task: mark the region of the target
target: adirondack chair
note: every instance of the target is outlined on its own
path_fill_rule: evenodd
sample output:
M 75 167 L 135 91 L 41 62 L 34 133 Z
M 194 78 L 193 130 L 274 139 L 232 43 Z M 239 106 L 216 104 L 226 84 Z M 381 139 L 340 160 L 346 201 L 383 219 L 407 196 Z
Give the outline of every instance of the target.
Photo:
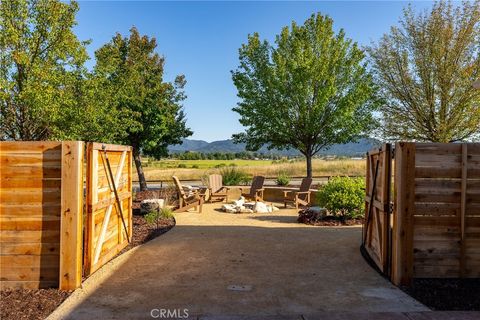
M 229 187 L 223 186 L 223 182 L 222 175 L 216 174 L 213 174 L 209 175 L 209 192 L 210 196 L 209 201 L 210 202 L 215 198 L 220 198 L 225 199 L 225 202 L 228 202 L 228 193 L 230 189 Z
M 298 210 L 299 206 L 300 205 L 307 206 L 310 202 L 310 188 L 312 183 L 312 179 L 310 178 L 303 178 L 302 181 L 299 191 L 296 191 L 284 190 L 284 203 L 285 207 L 287 207 L 287 203 L 293 203 Z
M 196 211 L 198 209 L 201 214 L 205 195 L 204 193 L 200 193 L 200 191 L 195 191 L 187 192 L 180 182 L 176 176 L 172 176 L 175 185 L 179 196 L 179 208 L 173 212 L 183 212 L 188 210 L 194 207 Z
M 263 186 L 265 179 L 265 177 L 261 176 L 254 176 L 253 178 L 251 188 L 250 186 L 249 192 L 243 192 L 244 188 L 240 188 L 241 194 L 243 196 L 247 199 L 254 200 L 255 202 L 259 201 L 263 201 L 263 196 L 264 190 Z

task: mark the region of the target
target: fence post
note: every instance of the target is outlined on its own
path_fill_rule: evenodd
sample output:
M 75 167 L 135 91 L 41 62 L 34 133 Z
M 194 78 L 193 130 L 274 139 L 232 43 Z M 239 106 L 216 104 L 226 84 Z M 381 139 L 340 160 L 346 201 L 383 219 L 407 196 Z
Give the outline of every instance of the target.
M 393 233 L 392 272 L 392 282 L 396 285 L 409 285 L 413 277 L 413 218 L 415 202 L 415 143 L 400 142 L 395 145 L 395 176 L 394 180 L 395 188 L 394 218 Z
M 60 267 L 59 288 L 65 290 L 71 290 L 80 286 L 82 277 L 82 259 L 83 215 L 83 172 L 84 150 L 84 143 L 80 141 L 66 141 L 62 143 L 61 207 L 60 250 Z
M 459 274 L 461 278 L 465 277 L 466 273 L 466 255 L 465 253 L 466 249 L 465 226 L 466 207 L 467 203 L 466 199 L 467 193 L 467 170 L 468 152 L 467 148 L 469 144 L 463 143 L 461 150 L 462 156 L 461 169 L 462 173 L 461 188 L 460 221 L 461 232 L 460 263 L 460 270 Z

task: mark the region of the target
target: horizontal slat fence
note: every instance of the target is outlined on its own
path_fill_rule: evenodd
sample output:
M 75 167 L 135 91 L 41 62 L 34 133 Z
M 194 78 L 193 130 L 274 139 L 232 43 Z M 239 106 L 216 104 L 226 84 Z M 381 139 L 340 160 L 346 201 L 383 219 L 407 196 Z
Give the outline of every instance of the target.
M 83 142 L 0 142 L 0 160 L 1 164 L 0 179 L 0 283 L 2 288 L 39 288 L 65 286 L 70 280 L 78 283 L 82 276 L 76 271 L 72 274 L 71 263 L 78 263 L 81 251 L 75 239 L 74 248 L 69 250 L 68 257 L 62 253 L 62 248 L 68 240 L 64 236 L 74 234 L 72 228 L 76 228 L 81 239 L 81 195 L 69 192 L 69 198 L 62 197 L 62 188 L 72 189 L 82 171 L 77 163 L 83 161 Z M 62 224 L 62 217 L 66 213 L 70 221 L 68 224 Z M 64 270 L 64 279 L 59 279 L 60 270 Z M 78 257 L 70 256 L 72 249 Z M 78 166 L 71 166 L 76 162 Z
M 97 194 L 98 201 L 94 210 L 105 211 L 113 202 L 105 172 L 98 169 L 92 178 L 88 176 L 94 172 L 84 172 L 84 158 L 85 144 L 79 141 L 47 142 L 37 142 L 1 141 L 0 148 L 0 288 L 38 288 L 57 287 L 68 290 L 75 289 L 81 285 L 84 253 L 83 243 L 84 233 L 83 223 L 85 202 L 84 191 L 84 180 L 95 181 L 95 185 L 86 185 L 87 194 Z M 113 172 L 117 171 L 123 150 L 130 150 L 130 154 L 125 155 L 126 160 L 120 173 L 118 186 L 127 227 L 131 236 L 131 147 L 112 145 L 108 145 Z M 117 212 L 113 211 L 112 219 L 109 221 L 104 240 L 105 244 L 99 252 L 100 262 L 95 266 L 95 270 L 114 256 L 110 248 L 110 243 L 119 243 L 116 249 L 124 248 L 125 243 Z M 88 235 L 98 231 L 101 218 L 98 214 L 94 220 L 87 218 L 88 221 L 96 221 L 93 231 L 86 226 L 85 230 Z M 89 143 L 98 150 L 104 145 Z M 115 239 L 112 233 L 121 233 Z
M 480 143 L 451 144 L 429 143 L 397 143 L 395 149 L 395 209 L 393 231 L 394 236 L 393 251 L 393 268 L 392 281 L 397 284 L 409 284 L 412 278 L 437 278 L 480 277 Z

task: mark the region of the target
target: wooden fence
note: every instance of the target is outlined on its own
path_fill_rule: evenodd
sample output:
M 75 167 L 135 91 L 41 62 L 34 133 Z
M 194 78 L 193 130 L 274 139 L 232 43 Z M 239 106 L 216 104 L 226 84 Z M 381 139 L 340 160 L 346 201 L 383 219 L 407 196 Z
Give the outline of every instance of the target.
M 75 289 L 81 284 L 83 263 L 84 203 L 84 157 L 85 143 L 76 141 L 66 141 L 62 142 L 0 142 L 0 159 L 1 163 L 0 184 L 0 288 L 33 288 L 56 287 L 64 289 Z M 98 173 L 86 173 L 90 180 L 95 180 Z M 124 187 L 131 191 L 131 183 Z M 128 177 L 131 182 L 131 168 Z M 125 213 L 130 219 L 132 214 Z M 93 189 L 87 185 L 87 191 Z M 87 224 L 85 232 L 90 230 Z M 126 210 L 132 210 L 130 205 Z
M 390 191 L 389 187 L 391 183 L 391 165 L 392 153 L 390 144 L 385 144 L 379 149 L 372 151 L 367 154 L 366 178 L 366 194 L 365 201 L 366 205 L 365 226 L 362 233 L 363 237 L 363 244 L 365 249 L 381 271 L 388 274 L 390 269 L 389 256 L 389 239 L 391 233 L 388 227 L 390 223 Z
M 114 145 L 104 145 L 97 143 L 90 143 L 87 149 L 87 223 L 85 242 L 85 271 L 87 275 L 95 271 L 119 252 L 127 245 L 132 234 L 132 156 L 131 147 Z M 119 207 L 114 190 L 114 185 L 117 191 Z
M 393 207 L 392 218 L 385 224 L 372 224 L 373 232 L 386 233 L 391 232 L 390 243 L 384 248 L 374 243 L 374 250 L 390 257 L 387 262 L 391 264 L 391 272 L 386 273 L 395 284 L 409 285 L 413 278 L 435 278 L 480 277 L 480 143 L 451 144 L 429 143 L 396 143 L 395 148 L 393 182 Z M 388 183 L 380 192 L 390 192 L 392 186 Z M 373 174 L 367 171 L 368 182 Z M 382 265 L 372 258 L 383 272 Z

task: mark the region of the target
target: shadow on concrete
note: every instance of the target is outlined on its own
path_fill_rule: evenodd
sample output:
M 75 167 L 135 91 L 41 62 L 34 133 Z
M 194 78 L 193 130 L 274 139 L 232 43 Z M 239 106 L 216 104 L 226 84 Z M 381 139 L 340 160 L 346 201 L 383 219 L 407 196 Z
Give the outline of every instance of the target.
M 186 226 L 178 225 L 170 232 L 143 245 L 134 252 L 113 272 L 104 269 L 99 271 L 104 273 L 88 292 L 86 299 L 62 315 L 62 319 L 123 319 L 150 318 L 151 309 L 187 310 L 190 316 L 203 315 L 288 316 L 340 310 L 357 311 L 423 311 L 424 307 L 385 280 L 367 265 L 359 253 L 360 228 L 329 228 L 229 226 Z M 282 220 L 281 216 L 270 216 Z
M 273 212 L 271 215 L 253 216 L 249 217 L 249 219 L 253 219 L 261 221 L 273 222 L 278 223 L 289 223 L 289 224 L 293 223 L 297 223 L 297 218 L 293 216 L 277 215 L 276 216 Z

